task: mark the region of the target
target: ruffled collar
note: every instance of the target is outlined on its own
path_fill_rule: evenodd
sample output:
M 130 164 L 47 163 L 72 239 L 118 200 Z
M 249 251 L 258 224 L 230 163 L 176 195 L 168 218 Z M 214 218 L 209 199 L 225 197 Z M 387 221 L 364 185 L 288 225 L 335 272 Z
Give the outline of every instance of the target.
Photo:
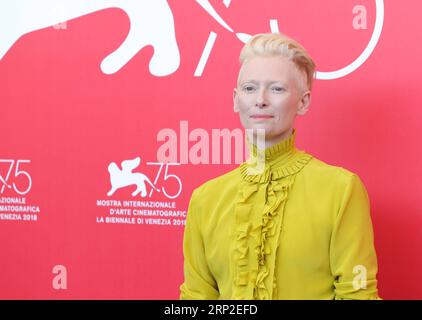
M 246 139 L 248 147 L 250 151 L 250 155 L 248 160 L 240 165 L 240 170 L 242 178 L 247 181 L 258 182 L 263 182 L 271 180 L 276 180 L 298 172 L 309 162 L 312 156 L 303 151 L 299 150 L 295 147 L 296 130 L 294 127 L 290 136 L 278 143 L 264 149 L 259 149 L 258 146 Z

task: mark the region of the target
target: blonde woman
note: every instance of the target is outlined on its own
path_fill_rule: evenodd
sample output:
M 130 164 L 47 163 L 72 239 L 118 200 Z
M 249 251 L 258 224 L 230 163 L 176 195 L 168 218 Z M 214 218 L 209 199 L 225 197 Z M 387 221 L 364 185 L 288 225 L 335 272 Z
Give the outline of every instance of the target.
M 364 185 L 357 175 L 343 168 L 327 164 L 296 148 L 294 122 L 297 115 L 305 115 L 311 103 L 311 93 L 315 64 L 304 48 L 294 40 L 280 34 L 258 34 L 250 39 L 241 51 L 240 58 L 241 65 L 237 86 L 234 90 L 234 111 L 239 113 L 241 123 L 248 133 L 247 138 L 251 158 L 232 171 L 209 181 L 194 190 L 189 206 L 183 244 L 184 258 L 184 281 L 180 288 L 180 299 L 379 299 L 377 287 L 377 263 L 368 195 Z M 258 132 L 266 133 L 261 144 Z

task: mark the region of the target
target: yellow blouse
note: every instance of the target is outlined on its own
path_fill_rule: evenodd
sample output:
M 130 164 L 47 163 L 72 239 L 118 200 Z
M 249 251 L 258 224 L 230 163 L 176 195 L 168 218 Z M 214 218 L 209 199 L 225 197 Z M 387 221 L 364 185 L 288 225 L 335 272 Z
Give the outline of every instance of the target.
M 295 148 L 295 129 L 289 137 L 277 144 L 265 149 L 265 167 L 261 173 L 251 174 L 250 167 L 256 165 L 256 146 L 252 145 L 250 159 L 235 169 L 202 185 L 194 190 L 189 206 L 183 242 L 184 260 L 184 282 L 180 287 L 180 299 L 379 299 L 377 288 L 377 260 L 373 240 L 373 232 L 367 191 L 357 175 L 343 168 L 329 165 Z

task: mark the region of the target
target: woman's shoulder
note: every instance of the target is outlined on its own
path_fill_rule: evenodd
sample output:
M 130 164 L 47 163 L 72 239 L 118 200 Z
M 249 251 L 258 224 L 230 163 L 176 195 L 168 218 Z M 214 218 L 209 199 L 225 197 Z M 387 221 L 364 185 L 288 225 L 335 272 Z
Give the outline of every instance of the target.
M 352 183 L 356 182 L 360 182 L 360 178 L 357 173 L 349 169 L 342 166 L 334 165 L 319 159 L 314 156 L 312 159 L 302 171 L 303 175 L 307 178 L 314 181 L 319 184 L 327 185 L 331 185 L 335 187 L 344 187 Z

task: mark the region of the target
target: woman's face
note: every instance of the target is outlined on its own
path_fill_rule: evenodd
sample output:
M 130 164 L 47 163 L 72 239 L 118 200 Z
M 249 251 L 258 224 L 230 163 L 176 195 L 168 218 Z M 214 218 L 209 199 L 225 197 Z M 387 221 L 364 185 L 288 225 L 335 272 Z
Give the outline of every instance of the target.
M 234 89 L 234 111 L 239 113 L 241 123 L 245 129 L 265 129 L 265 136 L 266 146 L 272 145 L 284 139 L 289 136 L 293 127 L 295 118 L 297 114 L 301 115 L 307 112 L 310 101 L 310 92 L 300 88 L 306 88 L 306 80 L 305 75 L 300 72 L 293 63 L 284 58 L 275 56 L 255 56 L 247 60 L 243 63 L 237 88 Z

